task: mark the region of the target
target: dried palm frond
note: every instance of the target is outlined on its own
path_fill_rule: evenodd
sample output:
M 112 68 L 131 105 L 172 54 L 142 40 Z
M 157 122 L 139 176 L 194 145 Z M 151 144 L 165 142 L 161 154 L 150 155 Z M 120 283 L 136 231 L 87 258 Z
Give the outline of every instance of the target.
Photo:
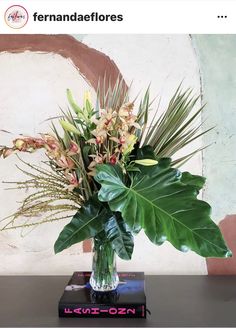
M 114 86 L 112 84 L 110 80 L 106 78 L 106 75 L 103 81 L 99 80 L 97 91 L 97 110 L 105 108 L 111 108 L 114 110 L 118 110 L 124 103 L 128 102 L 128 101 L 129 95 L 128 97 L 130 86 L 128 87 L 122 77 L 118 77 L 118 78 Z
M 204 107 L 204 105 L 196 110 L 197 103 L 200 97 L 193 96 L 193 92 L 191 88 L 184 91 L 183 92 L 180 85 L 169 103 L 167 110 L 158 118 L 155 117 L 157 112 L 155 114 L 146 132 L 143 130 L 142 136 L 143 136 L 142 144 L 149 145 L 153 147 L 155 153 L 158 158 L 171 157 L 177 153 L 180 150 L 204 134 L 212 129 L 201 131 L 202 127 L 202 123 L 196 125 L 199 118 Z M 179 165 L 189 159 L 195 154 L 203 148 L 199 148 L 180 158 L 177 158 L 174 163 Z M 149 108 L 148 104 L 149 100 L 148 94 L 146 96 L 145 109 L 142 114 L 145 116 L 145 124 L 147 124 Z M 146 129 L 146 126 L 143 127 Z
M 205 105 L 201 106 L 196 109 L 200 96 L 194 96 L 192 89 L 183 90 L 180 84 L 170 101 L 167 108 L 162 115 L 158 116 L 159 103 L 157 108 L 150 122 L 149 119 L 155 98 L 150 100 L 150 84 L 140 102 L 137 117 L 137 122 L 141 125 L 142 129 L 136 133 L 141 145 L 149 145 L 153 147 L 155 153 L 158 158 L 167 157 L 173 157 L 177 152 L 203 135 L 211 130 L 212 128 L 202 131 L 202 123 L 197 124 Z M 99 84 L 97 92 L 97 110 L 105 107 L 117 109 L 124 103 L 129 101 L 129 95 L 130 87 L 127 87 L 123 79 L 118 78 L 113 89 L 105 77 L 103 82 Z M 198 152 L 205 148 L 203 147 L 195 149 L 183 156 L 177 156 L 173 162 L 173 165 L 181 165 L 187 161 Z M 109 85 L 106 93 L 104 91 L 107 84 Z

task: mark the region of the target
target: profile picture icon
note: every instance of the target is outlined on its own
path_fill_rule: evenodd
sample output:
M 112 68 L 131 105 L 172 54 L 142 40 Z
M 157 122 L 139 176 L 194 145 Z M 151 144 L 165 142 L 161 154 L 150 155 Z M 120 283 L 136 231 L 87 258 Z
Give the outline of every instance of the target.
M 19 5 L 12 5 L 5 11 L 5 15 L 4 16 L 6 24 L 10 27 L 14 29 L 19 29 L 23 27 L 27 24 L 29 16 L 27 11 L 23 6 Z

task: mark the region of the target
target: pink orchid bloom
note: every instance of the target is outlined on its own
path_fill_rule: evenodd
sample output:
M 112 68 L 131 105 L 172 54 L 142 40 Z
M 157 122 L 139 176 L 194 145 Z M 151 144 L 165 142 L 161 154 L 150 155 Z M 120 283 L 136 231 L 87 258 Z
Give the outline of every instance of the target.
M 78 179 L 77 176 L 75 172 L 70 172 L 72 173 L 66 173 L 66 177 L 70 184 L 73 185 L 78 185 L 79 181 L 78 183 Z
M 44 135 L 43 134 L 43 138 L 45 142 L 45 147 L 50 153 L 50 151 L 54 151 L 58 152 L 60 149 L 61 148 L 59 143 L 57 139 L 54 137 L 50 135 L 46 135 L 48 134 Z
M 81 185 L 82 179 L 82 178 L 79 179 L 79 181 L 75 172 L 72 172 L 68 173 L 68 171 L 65 175 L 70 184 L 65 188 L 69 190 L 69 191 L 73 191 L 74 188 L 79 187 L 80 183 Z
M 113 154 L 110 158 L 109 160 L 110 164 L 115 165 L 117 162 L 117 158 L 115 154 Z
M 66 155 L 61 155 L 59 159 L 56 160 L 57 165 L 64 169 L 72 169 L 76 166 L 75 165 L 74 161 L 70 158 L 65 156 Z
M 78 144 L 73 141 L 71 141 L 70 144 L 68 151 L 68 155 L 72 156 L 78 154 L 80 150 Z

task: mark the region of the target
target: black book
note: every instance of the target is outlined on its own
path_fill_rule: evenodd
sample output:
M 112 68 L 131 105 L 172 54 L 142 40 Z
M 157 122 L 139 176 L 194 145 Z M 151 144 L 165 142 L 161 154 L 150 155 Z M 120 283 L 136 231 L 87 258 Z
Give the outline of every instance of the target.
M 119 278 L 120 282 L 116 290 L 109 292 L 97 292 L 93 291 L 89 283 L 91 272 L 74 272 L 68 284 L 65 288 L 64 292 L 59 302 L 59 317 L 109 317 L 142 318 L 146 318 L 146 301 L 144 281 L 144 272 L 119 272 Z

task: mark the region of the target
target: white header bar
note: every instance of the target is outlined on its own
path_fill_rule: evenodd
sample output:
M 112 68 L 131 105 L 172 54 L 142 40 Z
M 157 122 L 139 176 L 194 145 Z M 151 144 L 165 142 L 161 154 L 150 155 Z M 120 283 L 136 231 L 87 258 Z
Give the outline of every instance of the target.
M 46 34 L 65 34 L 69 33 L 73 34 L 102 33 L 177 33 L 208 34 L 215 33 L 219 34 L 236 33 L 236 1 L 192 0 L 178 1 L 180 0 L 146 0 L 142 1 L 138 0 L 134 1 L 127 0 L 123 1 L 119 0 L 93 1 L 88 0 L 84 1 L 77 0 L 71 1 L 56 1 L 52 0 L 38 1 L 33 0 L 29 1 L 12 1 L 0 0 L 0 29 L 1 33 L 22 34 L 35 34 L 39 33 Z M 28 21 L 22 12 L 14 9 L 14 5 L 23 6 L 28 14 Z M 25 25 L 21 27 L 22 24 L 21 19 L 25 19 Z

